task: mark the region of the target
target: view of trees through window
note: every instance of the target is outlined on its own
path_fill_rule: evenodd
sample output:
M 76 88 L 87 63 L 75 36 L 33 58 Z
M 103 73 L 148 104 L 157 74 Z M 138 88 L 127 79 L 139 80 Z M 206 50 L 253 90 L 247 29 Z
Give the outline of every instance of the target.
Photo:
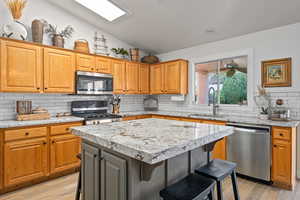
M 247 104 L 247 56 L 240 56 L 242 57 L 230 58 L 203 63 L 201 63 L 196 65 L 195 73 L 195 99 L 197 104 L 206 104 L 211 103 L 215 98 L 216 103 L 223 104 L 237 104 L 242 105 Z M 208 94 L 210 88 L 214 88 L 216 92 L 214 98 L 213 98 L 212 94 Z

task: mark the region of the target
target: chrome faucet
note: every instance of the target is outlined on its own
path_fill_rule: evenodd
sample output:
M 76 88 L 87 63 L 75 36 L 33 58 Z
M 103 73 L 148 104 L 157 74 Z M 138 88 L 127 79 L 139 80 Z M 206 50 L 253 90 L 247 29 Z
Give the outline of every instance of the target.
M 216 90 L 213 88 L 215 87 L 210 87 L 208 93 L 208 99 L 209 97 L 208 102 L 208 106 L 209 106 L 211 105 L 210 100 L 211 90 L 212 92 L 213 97 L 212 95 L 213 112 L 213 116 L 216 116 L 217 114 L 217 110 L 219 107 L 220 106 L 216 104 L 216 94 L 215 96 Z

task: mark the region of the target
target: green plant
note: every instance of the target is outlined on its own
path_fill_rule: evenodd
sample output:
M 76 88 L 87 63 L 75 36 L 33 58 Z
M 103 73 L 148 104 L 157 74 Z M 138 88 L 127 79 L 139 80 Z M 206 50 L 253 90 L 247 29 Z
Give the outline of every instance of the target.
M 123 48 L 113 48 L 110 50 L 116 54 L 119 54 L 125 56 L 129 56 L 129 55 L 128 51 Z
M 57 26 L 55 25 L 48 24 L 46 30 L 45 28 L 45 33 L 49 35 L 50 38 L 51 36 L 51 38 L 58 35 L 59 36 L 60 36 L 66 39 L 71 38 L 74 31 L 73 27 L 69 25 L 64 29 L 62 31 L 58 31 L 57 28 Z

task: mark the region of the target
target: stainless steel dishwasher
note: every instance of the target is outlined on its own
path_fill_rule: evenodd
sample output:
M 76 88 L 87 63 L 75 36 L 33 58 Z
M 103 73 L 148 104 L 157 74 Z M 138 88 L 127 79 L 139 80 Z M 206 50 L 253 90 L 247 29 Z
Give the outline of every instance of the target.
M 243 124 L 233 123 L 229 123 L 226 125 L 234 127 L 234 134 L 228 136 L 227 141 L 227 160 L 237 163 L 237 173 L 243 175 L 269 182 L 271 179 L 271 138 L 270 127 L 266 126 Z

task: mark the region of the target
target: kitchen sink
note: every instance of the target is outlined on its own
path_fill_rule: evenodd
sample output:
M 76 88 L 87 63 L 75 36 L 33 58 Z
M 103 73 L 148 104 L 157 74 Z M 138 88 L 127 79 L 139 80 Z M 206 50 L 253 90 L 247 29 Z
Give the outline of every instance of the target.
M 219 118 L 223 118 L 224 116 L 223 115 L 219 115 L 207 114 L 200 114 L 196 113 L 194 114 L 190 114 L 189 117 L 201 117 L 199 118 L 204 117 L 210 117 Z

